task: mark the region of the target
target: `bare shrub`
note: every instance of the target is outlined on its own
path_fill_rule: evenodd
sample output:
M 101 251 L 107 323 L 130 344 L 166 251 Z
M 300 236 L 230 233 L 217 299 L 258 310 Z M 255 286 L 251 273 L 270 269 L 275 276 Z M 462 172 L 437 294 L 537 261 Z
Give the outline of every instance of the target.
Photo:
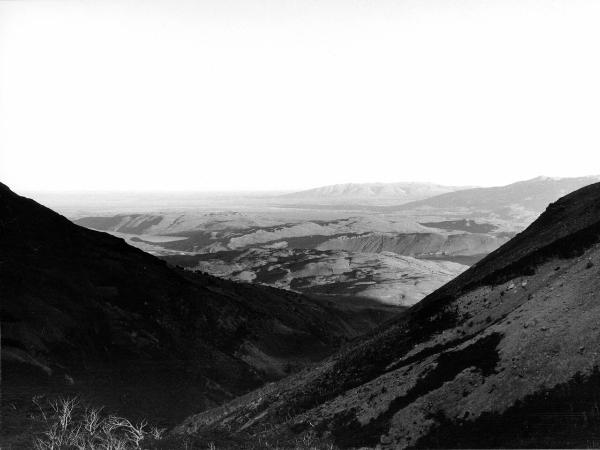
M 34 438 L 33 446 L 37 450 L 130 450 L 146 448 L 154 441 L 161 440 L 165 430 L 154 427 L 148 428 L 147 422 L 134 423 L 127 419 L 113 415 L 104 415 L 101 408 L 83 407 L 77 398 L 61 398 L 48 401 L 46 406 L 41 404 L 40 397 L 34 397 L 33 402 L 40 412 L 40 419 L 44 424 L 44 430 Z

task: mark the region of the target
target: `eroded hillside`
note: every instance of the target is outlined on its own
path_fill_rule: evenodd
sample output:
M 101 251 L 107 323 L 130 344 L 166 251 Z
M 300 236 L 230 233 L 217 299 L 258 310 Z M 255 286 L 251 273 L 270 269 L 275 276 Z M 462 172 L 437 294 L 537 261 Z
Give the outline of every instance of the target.
M 367 253 L 361 252 L 308 250 L 281 248 L 252 248 L 246 250 L 194 255 L 176 255 L 162 257 L 170 263 L 180 265 L 190 270 L 203 272 L 237 281 L 259 283 L 327 298 L 340 306 L 360 299 L 369 300 L 374 305 L 411 306 L 467 268 L 463 265 L 446 261 L 430 261 L 388 252 Z

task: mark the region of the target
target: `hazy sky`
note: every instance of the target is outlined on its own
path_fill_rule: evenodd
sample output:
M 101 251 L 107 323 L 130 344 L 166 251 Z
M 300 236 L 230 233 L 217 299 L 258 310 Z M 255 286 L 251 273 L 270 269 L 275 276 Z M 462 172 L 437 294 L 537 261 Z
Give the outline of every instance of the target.
M 426 181 L 462 185 L 497 185 L 540 175 L 573 176 L 600 173 L 600 2 L 569 0 L 511 1 L 329 0 L 87 1 L 0 1 L 0 180 L 20 190 L 88 189 L 194 190 L 291 189 L 346 182 L 391 181 Z

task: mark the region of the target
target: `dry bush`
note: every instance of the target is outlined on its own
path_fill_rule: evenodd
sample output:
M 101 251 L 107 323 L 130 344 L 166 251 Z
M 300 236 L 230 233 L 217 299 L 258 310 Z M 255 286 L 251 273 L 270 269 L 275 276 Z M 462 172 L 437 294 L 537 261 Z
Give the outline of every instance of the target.
M 113 415 L 104 415 L 101 408 L 92 408 L 84 406 L 75 398 L 63 398 L 51 400 L 42 405 L 39 397 L 34 397 L 33 401 L 40 412 L 40 418 L 44 424 L 44 431 L 38 434 L 34 439 L 33 446 L 37 450 L 130 450 L 147 448 L 154 442 L 161 439 L 165 429 L 149 428 L 146 422 L 134 423 L 127 419 Z

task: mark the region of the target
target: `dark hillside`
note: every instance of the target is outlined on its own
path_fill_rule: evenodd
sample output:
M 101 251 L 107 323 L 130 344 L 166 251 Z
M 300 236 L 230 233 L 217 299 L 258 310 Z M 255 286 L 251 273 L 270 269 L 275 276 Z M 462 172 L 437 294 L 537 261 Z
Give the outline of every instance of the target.
M 19 430 L 18 418 L 10 416 L 22 412 L 33 395 L 57 393 L 78 394 L 134 417 L 157 418 L 168 425 L 194 411 L 215 405 L 319 360 L 359 333 L 347 316 L 322 303 L 294 293 L 261 286 L 242 285 L 205 275 L 184 272 L 107 234 L 83 228 L 31 200 L 19 196 L 0 183 L 0 288 L 2 328 L 2 363 L 3 433 Z

